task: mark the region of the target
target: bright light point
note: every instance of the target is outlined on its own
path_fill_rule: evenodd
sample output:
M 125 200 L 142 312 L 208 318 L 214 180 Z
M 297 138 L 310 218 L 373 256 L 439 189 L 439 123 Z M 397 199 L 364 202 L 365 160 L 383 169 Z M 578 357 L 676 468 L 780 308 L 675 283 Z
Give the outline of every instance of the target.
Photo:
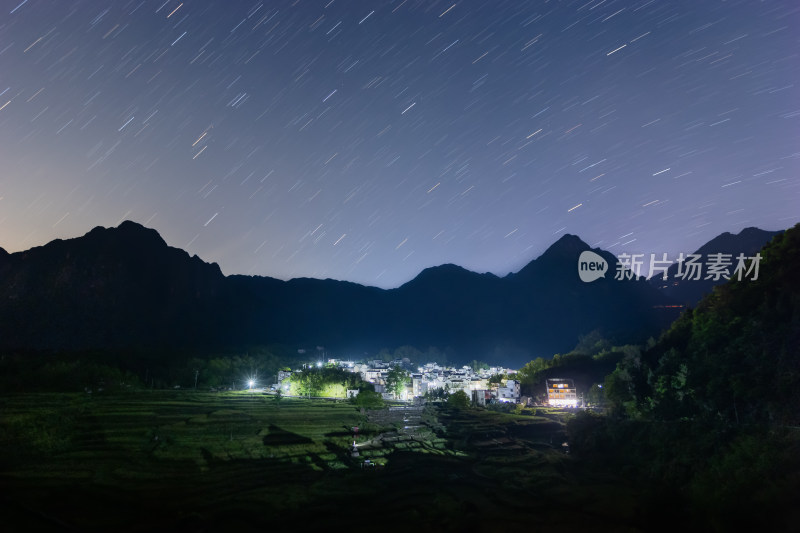
M 254 385 L 254 379 L 253 381 L 252 379 L 248 381 L 248 384 L 251 389 Z
M 578 403 L 576 399 L 551 399 L 549 401 L 549 405 L 555 407 L 577 407 L 577 403 Z

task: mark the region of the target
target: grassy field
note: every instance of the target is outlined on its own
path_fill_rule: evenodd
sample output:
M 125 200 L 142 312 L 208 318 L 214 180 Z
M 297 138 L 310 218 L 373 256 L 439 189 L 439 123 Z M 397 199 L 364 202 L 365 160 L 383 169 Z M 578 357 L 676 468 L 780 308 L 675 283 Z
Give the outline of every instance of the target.
M 605 524 L 614 530 L 625 530 L 635 523 L 635 501 L 629 489 L 605 474 L 593 474 L 563 452 L 563 413 L 553 412 L 534 417 L 471 410 L 456 412 L 427 408 L 410 423 L 408 415 L 363 414 L 348 403 L 318 400 L 284 399 L 279 402 L 259 393 L 208 393 L 181 391 L 143 391 L 112 395 L 29 394 L 0 397 L 0 511 L 10 530 L 92 530 L 143 531 L 166 528 L 185 530 L 294 530 L 365 521 L 386 530 L 406 529 L 416 523 L 448 529 L 468 526 Z M 352 427 L 359 425 L 360 457 L 351 459 Z M 380 466 L 362 468 L 365 457 Z
M 18 471 L 26 476 L 52 475 L 52 461 L 62 465 L 85 464 L 80 472 L 72 470 L 63 474 L 75 477 L 111 476 L 118 479 L 160 477 L 166 464 L 180 464 L 180 471 L 189 474 L 206 472 L 216 463 L 242 460 L 275 459 L 297 463 L 308 463 L 312 469 L 337 468 L 337 453 L 352 443 L 351 430 L 363 417 L 348 403 L 286 399 L 276 402 L 272 397 L 256 393 L 145 392 L 106 396 L 34 394 L 0 398 L 0 421 L 4 430 L 2 444 L 7 458 L 13 457 Z M 24 471 L 19 469 L 20 460 L 26 465 Z M 42 460 L 43 454 L 53 461 Z

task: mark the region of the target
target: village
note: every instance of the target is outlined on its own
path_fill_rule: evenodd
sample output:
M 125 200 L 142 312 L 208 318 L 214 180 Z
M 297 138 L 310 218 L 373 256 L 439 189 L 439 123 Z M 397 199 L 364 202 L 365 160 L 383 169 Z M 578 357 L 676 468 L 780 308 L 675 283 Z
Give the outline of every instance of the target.
M 444 398 L 458 391 L 463 391 L 475 406 L 497 403 L 521 404 L 525 406 L 546 405 L 557 407 L 578 407 L 582 402 L 571 379 L 546 379 L 546 397 L 521 396 L 521 383 L 516 377 L 517 371 L 509 368 L 484 366 L 476 369 L 468 365 L 456 368 L 431 362 L 421 366 L 414 367 L 408 358 L 386 361 L 377 359 L 360 362 L 336 359 L 303 364 L 301 369 L 278 371 L 277 382 L 270 388 L 274 391 L 290 391 L 288 383 L 293 374 L 301 373 L 307 368 L 337 368 L 360 375 L 362 380 L 373 385 L 375 392 L 380 393 L 384 399 L 420 404 L 431 398 Z M 390 387 L 390 372 L 402 371 L 403 377 L 400 387 Z M 359 390 L 351 389 L 346 391 L 346 397 L 352 397 L 358 394 Z

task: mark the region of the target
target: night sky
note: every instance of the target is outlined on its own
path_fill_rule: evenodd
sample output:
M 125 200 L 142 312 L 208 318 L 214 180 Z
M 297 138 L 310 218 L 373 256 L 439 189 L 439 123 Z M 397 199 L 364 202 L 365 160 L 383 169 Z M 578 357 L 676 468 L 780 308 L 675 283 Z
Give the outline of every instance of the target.
M 519 269 L 567 232 L 614 253 L 688 253 L 722 232 L 756 226 L 769 230 L 784 229 L 800 221 L 800 4 L 792 1 L 474 1 L 144 1 L 2 0 L 0 8 L 0 245 L 11 253 L 131 219 L 158 230 L 169 244 L 220 264 L 224 273 L 343 279 L 382 287 L 397 287 L 427 267 L 447 263 L 503 275 Z

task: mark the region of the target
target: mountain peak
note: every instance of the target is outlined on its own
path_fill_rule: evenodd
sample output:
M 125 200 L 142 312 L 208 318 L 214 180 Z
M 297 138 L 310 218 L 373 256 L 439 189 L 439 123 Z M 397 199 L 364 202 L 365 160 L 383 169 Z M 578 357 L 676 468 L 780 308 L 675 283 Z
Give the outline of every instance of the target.
M 442 273 L 467 272 L 467 270 L 461 266 L 450 263 L 440 265 L 426 268 L 419 275 L 427 274 L 426 275 Z
M 570 234 L 565 234 L 549 247 L 545 251 L 535 262 L 552 264 L 550 263 L 555 263 L 564 265 L 568 264 L 571 266 L 577 259 L 581 252 L 592 249 L 589 245 L 576 235 Z
M 155 230 L 151 228 L 148 228 L 141 224 L 137 222 L 130 220 L 126 219 L 119 224 L 116 229 L 126 231 L 150 231 L 155 232 Z
M 768 234 L 772 234 L 779 233 L 761 229 L 756 227 L 746 227 L 739 232 L 736 236 L 744 237 L 756 235 L 759 236 Z
M 565 234 L 560 238 L 547 249 L 542 256 L 554 253 L 572 253 L 579 252 L 590 249 L 589 245 L 576 235 L 570 234 Z
M 734 258 L 739 254 L 747 256 L 753 256 L 782 231 L 768 231 L 753 227 L 748 227 L 743 229 L 737 234 L 725 232 L 715 237 L 698 248 L 694 253 L 704 257 L 718 253 L 727 254 Z M 715 280 L 704 279 L 688 281 L 676 278 L 679 264 L 675 263 L 668 268 L 667 276 L 671 281 L 667 284 L 659 274 L 650 279 L 650 283 L 659 288 L 669 297 L 688 306 L 695 306 L 705 294 L 711 292 L 713 286 L 723 283 L 725 279 Z
M 93 246 L 102 249 L 125 249 L 130 253 L 145 255 L 151 254 L 168 247 L 166 242 L 157 231 L 132 221 L 125 220 L 116 227 L 107 227 L 97 226 L 90 231 L 83 237 L 83 245 Z
M 126 220 L 119 224 L 116 228 L 112 227 L 107 228 L 100 226 L 96 227 L 89 232 L 87 236 L 103 237 L 126 240 L 132 243 L 162 246 L 167 246 L 167 244 L 158 232 L 154 229 L 146 227 L 134 221 Z
M 418 274 L 415 278 L 403 285 L 404 288 L 413 285 L 435 283 L 445 280 L 449 283 L 455 282 L 457 280 L 466 280 L 497 278 L 494 274 L 488 273 L 480 274 L 451 263 L 426 268 Z
M 721 252 L 733 254 L 743 252 L 749 254 L 753 254 L 759 250 L 776 235 L 781 231 L 768 231 L 753 227 L 748 227 L 743 229 L 737 234 L 733 234 L 729 232 L 725 232 L 712 239 L 699 248 L 696 253 L 704 254 Z
M 564 234 L 540 256 L 528 264 L 515 274 L 509 274 L 510 277 L 518 280 L 534 278 L 547 277 L 555 279 L 552 277 L 573 276 L 575 266 L 581 252 L 592 248 L 577 236 L 572 234 Z

